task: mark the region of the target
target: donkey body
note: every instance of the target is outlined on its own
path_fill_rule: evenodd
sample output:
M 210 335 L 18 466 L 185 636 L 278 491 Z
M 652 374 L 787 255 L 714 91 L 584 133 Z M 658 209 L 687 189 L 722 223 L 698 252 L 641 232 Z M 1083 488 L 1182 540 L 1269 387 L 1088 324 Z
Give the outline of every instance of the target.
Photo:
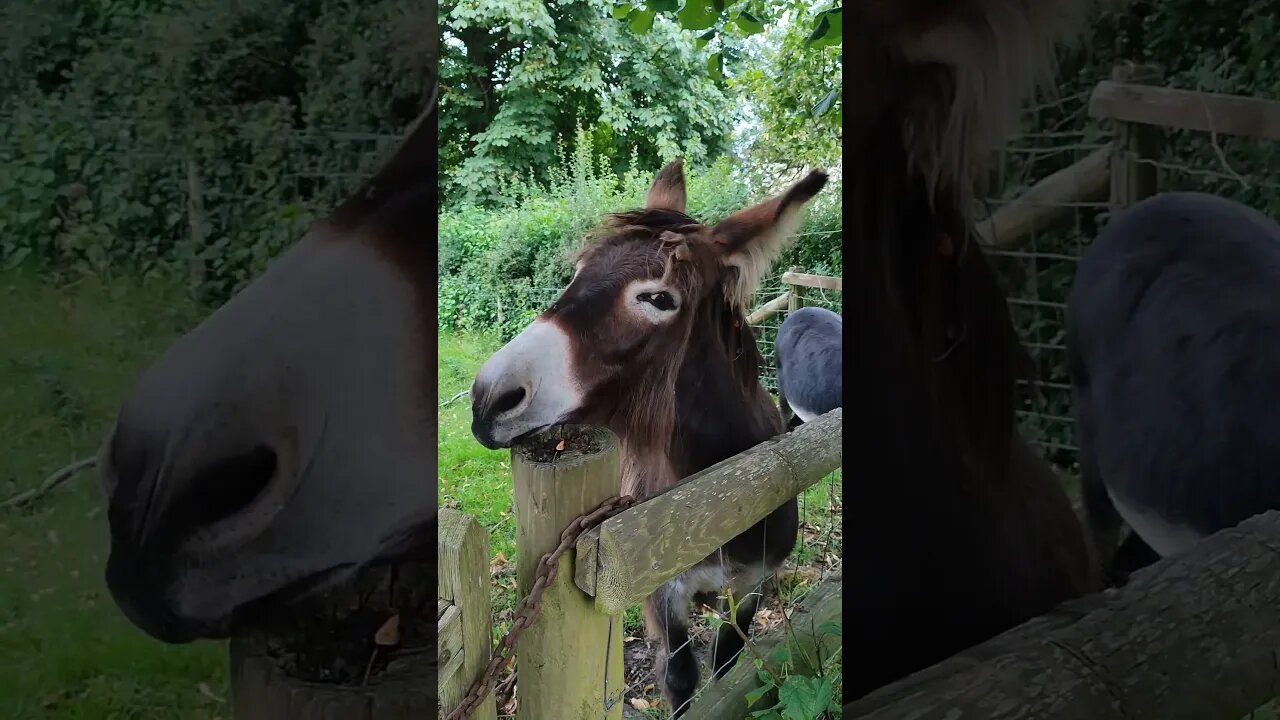
M 1280 379 L 1280 224 L 1250 207 L 1219 197 L 1198 193 L 1164 193 L 1131 206 L 1108 222 L 1080 263 L 1067 309 L 1067 339 L 1080 443 L 1081 481 L 1090 528 L 1101 555 L 1120 577 L 1161 557 L 1181 553 L 1204 537 L 1266 510 L 1280 508 L 1280 448 L 1273 440 L 1280 432 L 1280 415 L 1273 403 Z M 1116 543 L 1122 519 L 1133 531 L 1118 552 Z
M 854 226 L 844 230 L 845 319 L 854 349 L 846 375 L 857 430 L 845 434 L 858 482 L 845 485 L 844 615 L 856 639 L 842 649 L 846 714 L 875 705 L 871 698 L 852 706 L 853 700 L 1049 610 L 1064 601 L 1101 587 L 1081 526 L 1051 467 L 1017 432 L 1018 381 L 1028 379 L 1031 364 L 1022 349 L 996 276 L 978 246 L 972 217 L 977 161 L 998 143 L 1022 99 L 1051 65 L 1054 39 L 1066 33 L 1090 3 L 1070 0 L 902 0 L 854 4 L 852 26 L 863 35 L 850 46 L 859 103 L 852 116 L 852 162 L 845 166 L 846 216 Z
M 775 346 L 779 397 L 784 398 L 794 414 L 789 427 L 794 428 L 842 405 L 842 344 L 843 324 L 839 315 L 823 308 L 806 307 L 789 314 L 779 326 Z
M 507 447 L 529 434 L 558 423 L 583 422 L 608 426 L 621 438 L 623 453 L 622 492 L 646 499 L 669 488 L 681 479 L 781 433 L 782 416 L 759 381 L 762 360 L 745 317 L 745 306 L 781 242 L 793 232 L 804 204 L 824 186 L 827 176 L 814 172 L 783 194 L 707 227 L 687 215 L 682 167 L 678 160 L 659 172 L 643 209 L 610 217 L 585 246 L 569 286 L 550 309 L 485 363 L 472 386 L 473 435 L 488 448 Z M 737 616 L 719 630 L 711 667 L 717 676 L 727 670 L 744 646 L 738 631 L 747 632 L 760 598 L 759 587 L 793 550 L 798 531 L 797 503 L 793 498 L 692 568 L 669 581 L 645 601 L 647 626 L 664 648 L 656 673 L 675 717 L 683 714 L 700 678 L 688 631 L 689 603 L 729 587 L 739 601 Z

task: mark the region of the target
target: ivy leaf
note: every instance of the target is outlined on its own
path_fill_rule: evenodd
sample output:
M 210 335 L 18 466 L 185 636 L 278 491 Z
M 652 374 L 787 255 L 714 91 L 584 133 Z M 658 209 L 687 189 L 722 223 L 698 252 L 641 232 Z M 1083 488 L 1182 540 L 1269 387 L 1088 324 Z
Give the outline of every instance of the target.
M 813 107 L 811 112 L 814 119 L 820 118 L 828 112 L 837 98 L 838 98 L 841 90 L 837 88 L 830 91 Z M 835 625 L 836 630 L 833 634 L 838 636 L 840 633 L 839 625 Z M 832 625 L 831 623 L 825 623 L 822 628 Z
M 708 58 L 706 64 L 707 70 L 712 79 L 716 81 L 723 79 L 723 59 L 721 53 L 715 53 Z
M 656 14 L 652 9 L 636 9 L 630 15 L 630 19 L 628 25 L 632 32 L 638 34 L 644 34 L 650 31 L 653 26 Z
M 671 12 L 677 10 L 679 4 L 677 0 L 648 0 L 647 7 L 651 10 L 658 13 L 665 12 Z
M 720 13 L 710 6 L 706 0 L 686 0 L 685 5 L 677 15 L 677 20 L 682 28 L 695 31 L 708 29 L 713 26 Z
M 618 4 L 613 7 L 611 13 L 614 20 L 624 20 L 632 12 L 633 8 L 628 4 Z
M 745 10 L 736 15 L 735 22 L 740 30 L 747 36 L 750 36 L 764 31 L 764 26 L 762 22 Z

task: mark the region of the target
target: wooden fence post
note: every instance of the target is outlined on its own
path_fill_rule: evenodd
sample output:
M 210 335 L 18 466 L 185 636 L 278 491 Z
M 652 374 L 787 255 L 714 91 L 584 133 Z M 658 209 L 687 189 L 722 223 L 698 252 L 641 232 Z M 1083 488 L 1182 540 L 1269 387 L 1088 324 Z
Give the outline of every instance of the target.
M 474 518 L 457 510 L 441 508 L 439 514 L 437 558 L 438 576 L 438 653 L 439 717 L 443 718 L 457 707 L 471 685 L 487 668 L 492 651 L 488 537 L 485 530 Z M 491 692 L 473 712 L 472 720 L 495 720 L 497 715 L 495 698 Z
M 1162 139 L 1162 132 L 1160 128 L 1148 125 L 1116 121 L 1111 168 L 1110 212 L 1114 214 L 1135 203 L 1158 192 L 1158 172 L 1156 167 L 1148 163 L 1138 162 L 1143 159 L 1152 160 L 1158 158 Z M 1112 80 L 1125 83 L 1152 85 L 1160 84 L 1162 77 L 1158 68 L 1150 65 L 1124 64 L 1113 69 Z
M 800 285 L 791 285 L 788 306 L 788 312 L 793 312 L 804 307 L 804 286 Z M 798 266 L 791 266 L 787 272 L 794 273 L 800 272 Z
M 575 585 L 574 553 L 562 555 L 558 574 L 542 596 L 540 615 L 516 644 L 518 679 L 517 720 L 622 720 L 624 683 L 622 668 L 622 615 L 604 615 L 595 609 L 593 599 Z M 559 546 L 561 533 L 574 520 L 620 492 L 619 442 L 607 429 L 579 426 L 559 426 L 511 450 L 517 530 L 517 596 L 524 597 L 532 588 L 539 558 Z

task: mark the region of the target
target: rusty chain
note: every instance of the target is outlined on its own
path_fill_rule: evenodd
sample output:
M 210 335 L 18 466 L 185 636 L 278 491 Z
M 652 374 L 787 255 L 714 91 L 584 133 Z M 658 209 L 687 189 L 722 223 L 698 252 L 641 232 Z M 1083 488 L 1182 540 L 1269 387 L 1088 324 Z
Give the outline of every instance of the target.
M 558 561 L 561 555 L 574 545 L 581 534 L 637 503 L 636 499 L 631 496 L 616 496 L 608 499 L 594 510 L 575 519 L 562 531 L 559 545 L 551 552 L 543 555 L 538 564 L 533 587 L 516 608 L 511 628 L 496 648 L 485 673 L 473 683 L 457 707 L 444 720 L 466 720 L 471 717 L 474 710 L 493 688 L 494 681 L 511 660 L 513 648 L 523 631 L 533 624 L 541 609 L 541 596 L 558 574 Z

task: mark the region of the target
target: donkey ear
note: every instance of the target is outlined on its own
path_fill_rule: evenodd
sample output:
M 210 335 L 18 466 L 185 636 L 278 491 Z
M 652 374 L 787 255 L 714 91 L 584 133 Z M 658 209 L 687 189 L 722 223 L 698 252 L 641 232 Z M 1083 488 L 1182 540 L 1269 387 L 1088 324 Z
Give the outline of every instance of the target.
M 664 209 L 673 210 L 683 213 L 687 206 L 687 200 L 682 159 L 677 158 L 661 169 L 658 173 L 653 184 L 646 195 L 645 209 Z
M 804 207 L 826 184 L 828 177 L 823 171 L 812 171 L 804 178 L 783 193 L 761 203 L 728 216 L 712 229 L 712 236 L 720 249 L 722 266 L 736 270 L 736 278 L 730 280 L 725 290 L 727 300 L 736 307 L 744 308 L 757 289 L 760 279 L 767 271 L 782 245 L 799 227 Z

